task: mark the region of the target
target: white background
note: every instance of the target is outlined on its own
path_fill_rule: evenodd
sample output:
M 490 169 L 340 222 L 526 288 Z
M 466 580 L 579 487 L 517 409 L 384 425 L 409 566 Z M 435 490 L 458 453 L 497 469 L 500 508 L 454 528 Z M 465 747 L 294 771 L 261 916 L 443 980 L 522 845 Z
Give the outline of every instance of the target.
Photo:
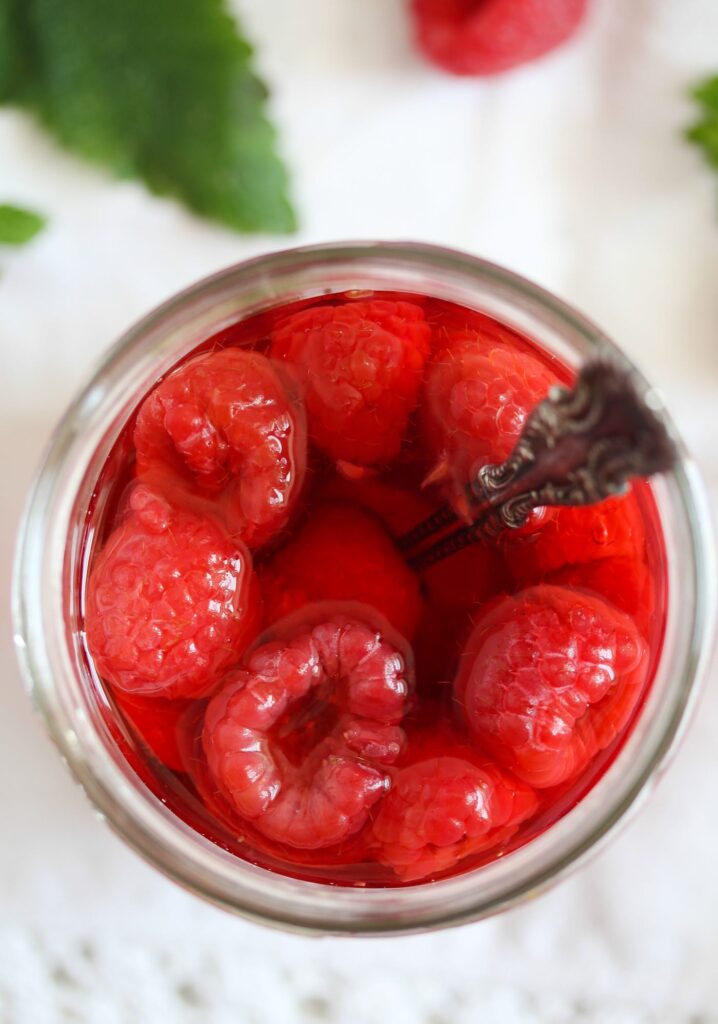
M 274 933 L 229 917 L 179 890 L 137 859 L 98 821 L 51 748 L 22 690 L 11 647 L 8 607 L 9 569 L 17 517 L 39 452 L 54 421 L 103 349 L 133 320 L 171 293 L 212 270 L 280 245 L 353 237 L 412 238 L 458 246 L 521 271 L 586 311 L 612 333 L 663 390 L 715 493 L 718 486 L 715 416 L 718 393 L 718 184 L 680 135 L 692 112 L 686 90 L 696 78 L 718 67 L 718 4 L 713 0 L 593 0 L 593 16 L 572 46 L 539 64 L 493 81 L 454 80 L 426 67 L 413 52 L 401 0 L 246 0 L 236 6 L 258 46 L 260 67 L 273 86 L 273 110 L 293 177 L 303 228 L 294 239 L 241 238 L 147 195 L 139 184 L 117 182 L 63 153 L 24 116 L 0 110 L 0 201 L 17 200 L 45 210 L 52 220 L 47 231 L 23 251 L 0 251 L 0 383 L 2 636 L 0 710 L 0 1022 L 307 1024 L 469 1024 L 649 1024 L 711 1024 L 718 1019 L 718 911 L 716 753 L 718 698 L 711 680 L 697 719 L 671 771 L 642 815 L 597 860 L 544 898 L 498 919 L 446 933 L 396 940 L 313 940 Z

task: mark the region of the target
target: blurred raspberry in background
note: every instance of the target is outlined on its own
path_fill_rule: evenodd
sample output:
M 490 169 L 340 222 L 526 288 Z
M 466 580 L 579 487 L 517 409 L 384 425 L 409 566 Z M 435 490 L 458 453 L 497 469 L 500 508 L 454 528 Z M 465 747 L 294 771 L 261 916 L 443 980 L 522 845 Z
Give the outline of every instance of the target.
M 433 63 L 454 74 L 483 76 L 497 74 L 543 56 L 569 39 L 577 29 L 587 10 L 589 0 L 412 0 L 416 39 L 425 56 Z

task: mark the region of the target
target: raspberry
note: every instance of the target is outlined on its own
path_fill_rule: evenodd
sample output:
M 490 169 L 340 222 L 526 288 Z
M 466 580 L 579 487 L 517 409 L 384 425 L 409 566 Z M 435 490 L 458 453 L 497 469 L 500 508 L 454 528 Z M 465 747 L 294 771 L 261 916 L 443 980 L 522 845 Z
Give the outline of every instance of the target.
M 113 532 L 91 568 L 87 587 L 85 625 L 88 648 L 99 674 L 116 689 L 131 694 L 178 698 L 200 697 L 212 691 L 220 675 L 252 639 L 259 627 L 260 605 L 250 557 L 241 542 L 232 541 L 216 523 L 169 504 L 140 484 L 132 493 L 128 518 Z
M 429 596 L 437 605 L 449 610 L 475 613 L 478 606 L 506 588 L 506 571 L 495 547 L 481 543 L 476 543 L 456 554 L 434 564 L 424 571 L 424 579 Z
M 645 563 L 634 558 L 606 558 L 582 565 L 567 566 L 546 577 L 546 582 L 570 587 L 600 595 L 616 607 L 630 615 L 645 636 L 651 636 L 657 624 L 655 617 L 657 603 L 654 579 Z
M 483 544 L 475 544 L 456 555 L 436 563 L 421 574 L 426 595 L 428 608 L 418 630 L 415 645 L 418 685 L 423 692 L 430 693 L 437 683 L 446 683 L 452 679 L 457 661 L 463 650 L 463 642 L 470 631 L 483 603 L 506 590 L 506 572 L 494 548 Z
M 533 790 L 506 771 L 469 750 L 458 737 L 443 737 L 444 742 L 431 744 L 436 750 L 421 751 L 421 742 L 410 759 L 412 763 L 395 774 L 390 792 L 383 800 L 373 826 L 373 835 L 378 844 L 377 859 L 394 870 L 403 882 L 426 880 L 445 872 L 467 857 L 503 844 L 514 834 L 519 824 L 531 816 L 537 808 L 537 800 Z
M 272 335 L 271 352 L 275 358 L 286 361 L 304 389 L 309 431 L 315 444 L 332 459 L 366 466 L 390 460 L 399 452 L 407 428 L 409 417 L 417 401 L 423 367 L 429 351 L 430 331 L 420 307 L 404 301 L 370 300 L 315 307 L 292 315 L 279 322 Z
M 200 494 L 220 500 L 229 526 L 251 547 L 258 547 L 285 526 L 301 488 L 306 462 L 306 438 L 301 410 L 294 404 L 270 360 L 258 353 L 232 347 L 198 356 L 176 369 L 151 392 L 139 409 L 134 432 L 138 474 L 168 468 L 177 479 Z
M 265 622 L 269 624 L 313 601 L 356 601 L 376 609 L 403 636 L 411 640 L 415 633 L 423 608 L 417 576 L 407 566 L 379 522 L 372 516 L 356 506 L 340 503 L 329 503 L 316 509 L 300 531 L 259 570 L 265 609 Z
M 348 480 L 338 475 L 334 475 L 325 482 L 317 495 L 317 502 L 332 501 L 358 505 L 370 512 L 382 522 L 392 537 L 398 537 L 407 532 L 423 520 L 435 510 L 436 504 L 429 501 L 426 496 L 413 490 L 397 486 L 373 475 L 366 476 L 356 480 Z
M 401 753 L 405 735 L 398 725 L 405 712 L 411 684 L 403 652 L 385 639 L 372 625 L 341 614 L 311 626 L 297 620 L 278 638 L 259 647 L 245 659 L 244 666 L 229 673 L 222 687 L 207 707 L 202 738 L 208 769 L 223 796 L 243 819 L 251 821 L 262 835 L 295 848 L 318 849 L 339 843 L 363 828 L 373 805 L 384 795 L 390 784 L 387 768 Z M 310 742 L 297 747 L 297 736 L 307 728 Z
M 577 507 L 562 507 L 554 509 L 552 517 L 535 533 L 522 535 L 506 530 L 501 538 L 504 557 L 514 579 L 521 586 L 529 585 L 566 566 L 585 566 L 601 559 L 612 558 L 645 560 L 645 531 L 641 509 L 634 493 L 625 496 L 608 499 L 596 505 Z
M 169 768 L 179 772 L 185 772 L 185 763 L 181 751 L 181 728 L 188 709 L 192 705 L 192 701 L 170 700 L 161 700 L 125 694 L 120 691 L 115 691 L 115 701 L 127 721 L 156 758 Z
M 585 14 L 588 4 L 587 0 L 413 0 L 413 11 L 418 44 L 427 58 L 440 67 L 456 75 L 492 75 L 539 58 L 564 42 L 573 34 Z
M 532 536 L 506 531 L 502 537 L 502 550 L 512 578 L 518 586 L 524 587 L 540 581 L 570 586 L 597 593 L 633 617 L 646 636 L 655 624 L 653 614 L 657 601 L 655 578 L 649 566 L 645 524 L 637 493 L 634 491 L 623 497 L 609 499 L 597 505 L 577 508 L 564 507 L 552 510 L 552 517 Z
M 599 751 L 608 746 L 624 728 L 640 696 L 647 673 L 648 647 L 630 618 L 597 597 L 551 585 L 539 585 L 498 601 L 477 623 L 466 649 L 464 664 L 456 682 L 456 694 L 475 739 L 518 776 L 536 787 L 551 787 L 575 777 Z
M 457 333 L 448 345 L 435 355 L 428 366 L 425 390 L 424 423 L 428 446 L 436 458 L 436 464 L 426 481 L 443 483 L 458 515 L 468 516 L 467 487 L 483 465 L 505 461 L 515 446 L 529 412 L 545 397 L 557 378 L 546 366 L 530 355 L 496 343 L 484 332 Z

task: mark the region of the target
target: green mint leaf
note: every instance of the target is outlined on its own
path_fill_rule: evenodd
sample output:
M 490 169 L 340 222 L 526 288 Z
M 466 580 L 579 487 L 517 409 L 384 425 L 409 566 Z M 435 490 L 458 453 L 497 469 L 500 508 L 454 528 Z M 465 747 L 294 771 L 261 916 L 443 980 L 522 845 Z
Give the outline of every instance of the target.
M 0 244 L 21 245 L 29 241 L 42 230 L 46 223 L 45 218 L 37 213 L 8 204 L 0 204 Z
M 17 52 L 13 44 L 16 35 L 8 0 L 0 0 L 0 101 L 6 100 L 9 96 L 16 69 Z
M 287 195 L 287 176 L 275 149 L 275 133 L 265 114 L 266 89 L 252 70 L 251 49 L 224 8 L 224 0 L 0 0 L 0 34 L 6 29 L 5 50 L 11 60 L 0 73 L 0 96 L 33 111 L 63 144 L 83 157 L 108 166 L 121 176 L 141 177 L 155 193 L 177 197 L 196 212 L 242 231 L 286 232 L 295 228 L 294 216 Z M 4 45 L 0 41 L 0 70 Z
M 693 96 L 700 109 L 700 117 L 686 132 L 686 137 L 692 142 L 696 143 L 702 150 L 705 158 L 711 166 L 718 168 L 718 75 L 704 81 L 693 90 Z

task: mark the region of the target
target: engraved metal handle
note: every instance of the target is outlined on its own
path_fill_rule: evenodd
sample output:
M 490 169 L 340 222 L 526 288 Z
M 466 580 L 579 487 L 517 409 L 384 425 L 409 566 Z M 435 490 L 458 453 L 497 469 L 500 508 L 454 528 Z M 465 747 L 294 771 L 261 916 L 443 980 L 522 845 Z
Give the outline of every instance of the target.
M 451 506 L 443 506 L 398 540 L 413 567 L 421 571 L 479 540 L 492 538 L 505 529 L 522 527 L 531 511 L 542 506 L 589 505 L 625 491 L 631 477 L 646 477 L 669 470 L 678 459 L 675 445 L 657 414 L 651 407 L 650 394 L 631 369 L 617 358 L 602 357 L 587 364 L 580 370 L 574 388 L 556 387 L 530 412 L 516 446 L 505 463 L 480 467 L 468 490 L 471 521 L 455 529 L 457 517 Z
M 632 477 L 645 477 L 671 469 L 677 458 L 675 447 L 664 425 L 650 406 L 650 393 L 640 385 L 631 369 L 614 359 L 603 358 L 586 364 L 580 371 L 573 389 L 557 387 L 529 415 L 515 448 L 504 463 L 482 467 L 471 484 L 474 503 L 494 509 L 504 526 L 515 528 L 523 525 L 532 509 L 543 506 L 578 505 L 592 504 L 625 491 Z

